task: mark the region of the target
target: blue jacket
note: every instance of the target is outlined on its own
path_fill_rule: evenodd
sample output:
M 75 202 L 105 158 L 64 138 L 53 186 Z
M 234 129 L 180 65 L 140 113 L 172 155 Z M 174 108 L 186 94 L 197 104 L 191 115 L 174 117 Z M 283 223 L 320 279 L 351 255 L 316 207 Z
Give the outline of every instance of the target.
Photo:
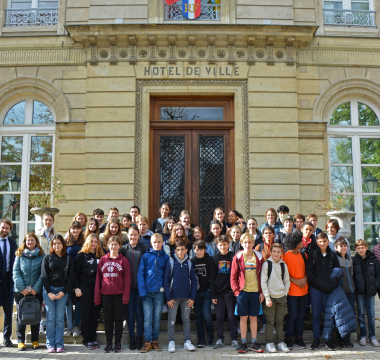
M 16 256 L 13 269 L 13 278 L 14 284 L 13 291 L 17 293 L 21 292 L 29 285 L 38 293 L 42 293 L 41 267 L 42 261 L 45 255 L 44 253 L 42 256 L 27 257 L 23 255 L 21 256 Z
M 159 292 L 164 285 L 164 276 L 166 267 L 169 257 L 163 250 L 157 251 L 151 249 L 143 255 L 141 259 L 138 271 L 137 280 L 140 297 L 146 297 L 148 292 Z
M 173 273 L 171 270 L 171 265 L 169 260 L 167 263 L 165 272 L 164 285 L 166 301 L 170 301 L 174 299 L 188 299 L 195 300 L 197 293 L 197 280 L 194 268 L 188 258 L 187 253 L 182 261 L 174 254 L 173 261 Z M 190 270 L 190 275 L 189 272 L 189 262 L 191 267 Z
M 345 293 L 339 285 L 328 295 L 326 307 L 324 327 L 322 337 L 326 341 L 332 339 L 332 334 L 334 321 L 339 333 L 343 339 L 349 335 L 352 332 L 356 330 L 356 318 L 354 313 Z M 330 277 L 334 282 L 343 277 L 343 269 L 339 268 L 334 268 Z
M 272 226 L 275 231 L 275 235 L 279 235 L 278 234 L 281 228 L 283 228 L 283 225 L 278 223 L 277 221 L 273 226 Z M 259 229 L 260 232 L 263 233 L 263 229 L 267 226 L 270 226 L 267 222 L 263 224 L 262 224 Z
M 149 230 L 147 230 L 146 234 L 144 236 L 140 236 L 140 243 L 144 244 L 147 250 L 147 251 L 151 249 L 152 248 L 151 243 L 151 237 L 153 234 L 153 232 Z

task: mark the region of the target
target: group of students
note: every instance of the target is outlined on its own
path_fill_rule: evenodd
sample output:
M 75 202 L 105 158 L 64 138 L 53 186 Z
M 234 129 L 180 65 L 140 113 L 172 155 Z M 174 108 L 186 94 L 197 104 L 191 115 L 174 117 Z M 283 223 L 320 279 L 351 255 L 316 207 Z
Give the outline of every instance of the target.
M 310 349 L 319 349 L 321 336 L 329 350 L 335 350 L 332 332 L 336 332 L 341 346 L 353 347 L 349 336 L 356 330 L 355 301 L 357 305 L 360 334 L 359 345 L 366 346 L 367 334 L 365 317 L 367 313 L 369 338 L 373 346 L 379 346 L 375 334 L 375 297 L 380 287 L 380 244 L 376 245 L 371 253 L 363 239 L 355 243 L 356 254 L 352 259 L 348 241 L 339 235 L 339 225 L 336 219 L 329 219 L 326 226 L 327 234 L 317 227 L 318 218 L 315 214 L 290 216 L 288 207 L 270 208 L 264 213 L 267 220 L 259 229 L 256 219 L 251 218 L 246 222 L 238 211 L 232 210 L 225 216 L 223 209 L 217 208 L 206 232 L 191 223 L 189 211 L 183 210 L 178 220 L 171 213 L 170 203 L 163 203 L 160 208 L 160 218 L 154 220 L 149 231 L 148 220 L 135 205 L 119 219 L 118 208 L 110 208 L 106 223 L 103 210 L 95 209 L 89 220 L 84 213 L 77 213 L 64 237 L 54 231 L 54 216 L 50 213 L 43 214 L 43 228 L 36 233 L 28 233 L 15 254 L 14 265 L 3 252 L 4 246 L 0 241 L 0 267 L 12 274 L 11 283 L 16 304 L 25 296 L 34 295 L 46 309 L 46 345 L 49 353 L 64 352 L 64 335 L 79 335 L 79 324 L 83 338 L 83 345 L 90 349 L 100 348 L 95 335 L 101 308 L 104 313 L 106 341 L 105 352 L 120 352 L 125 308 L 130 339 L 129 349 L 142 352 L 163 351 L 158 342 L 162 314 L 167 305 L 169 352 L 175 352 L 175 326 L 178 310 L 181 314 L 185 349 L 192 351 L 207 345 L 217 349 L 224 346 L 224 321 L 227 316 L 232 345 L 240 354 L 248 351 L 263 352 L 264 348 L 257 342 L 257 317 L 261 316 L 266 343 L 265 350 L 269 352 L 289 352 L 294 346 L 306 348 L 303 338 L 304 319 L 311 307 L 314 340 Z M 198 342 L 195 347 L 190 340 L 190 312 L 194 307 L 198 337 Z M 0 224 L 0 240 L 14 241 L 7 236 L 12 228 L 11 220 L 1 219 Z M 17 323 L 18 349 L 25 350 L 25 326 Z M 32 325 L 31 330 L 33 349 L 39 348 L 38 337 L 39 325 Z M 215 308 L 217 337 L 215 342 L 211 309 Z M 250 322 L 251 342 L 247 341 L 248 317 Z M 324 312 L 324 327 L 321 335 L 320 322 Z M 237 336 L 239 326 L 241 339 L 240 345 Z M 10 335 L 5 340 L 11 346 Z M 286 315 L 285 335 L 283 330 Z M 67 327 L 65 331 L 65 310 Z

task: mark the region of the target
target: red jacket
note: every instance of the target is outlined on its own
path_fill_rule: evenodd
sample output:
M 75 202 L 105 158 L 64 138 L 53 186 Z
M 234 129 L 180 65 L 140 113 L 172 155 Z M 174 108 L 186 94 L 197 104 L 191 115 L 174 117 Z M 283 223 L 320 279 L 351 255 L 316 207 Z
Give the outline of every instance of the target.
M 123 304 L 128 304 L 130 291 L 131 282 L 130 267 L 128 260 L 124 256 L 120 254 L 115 258 L 112 259 L 109 257 L 110 253 L 108 253 L 99 260 L 96 279 L 94 301 L 95 305 L 101 305 L 101 294 L 108 295 L 114 295 L 123 294 L 122 300 Z
M 245 271 L 243 251 L 242 249 L 241 251 L 237 252 L 233 259 L 232 263 L 231 276 L 231 287 L 233 291 L 235 296 L 238 296 L 240 292 L 245 286 Z M 259 293 L 262 294 L 261 283 L 261 270 L 262 266 L 263 258 L 262 254 L 258 251 L 254 250 L 254 254 L 256 257 L 257 276 L 258 280 Z

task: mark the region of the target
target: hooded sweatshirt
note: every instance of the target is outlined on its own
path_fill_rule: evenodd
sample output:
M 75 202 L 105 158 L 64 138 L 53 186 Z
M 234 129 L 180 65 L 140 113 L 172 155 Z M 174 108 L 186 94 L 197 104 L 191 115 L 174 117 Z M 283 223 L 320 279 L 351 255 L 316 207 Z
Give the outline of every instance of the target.
M 123 294 L 122 300 L 125 305 L 129 302 L 130 285 L 131 283 L 130 266 L 128 260 L 120 253 L 116 258 L 110 259 L 110 253 L 108 253 L 99 260 L 95 286 L 95 292 L 94 299 L 95 305 L 101 305 L 101 295 L 114 295 Z
M 274 261 L 272 257 L 271 257 L 266 261 L 262 264 L 261 279 L 261 285 L 262 291 L 266 300 L 270 300 L 272 296 L 272 298 L 281 298 L 287 295 L 289 291 L 290 285 L 290 281 L 289 274 L 287 266 L 283 260 L 281 259 L 277 262 Z M 268 262 L 272 262 L 272 270 L 269 280 L 268 277 Z M 284 279 L 283 281 L 282 278 L 281 263 L 285 265 Z

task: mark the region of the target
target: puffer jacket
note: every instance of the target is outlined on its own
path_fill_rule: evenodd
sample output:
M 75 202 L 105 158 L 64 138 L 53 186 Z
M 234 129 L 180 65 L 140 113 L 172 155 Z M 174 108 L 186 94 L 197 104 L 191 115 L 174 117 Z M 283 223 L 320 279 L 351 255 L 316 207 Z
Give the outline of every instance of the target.
M 147 295 L 148 292 L 156 292 L 163 291 L 164 277 L 166 267 L 169 257 L 163 250 L 157 251 L 151 249 L 143 255 L 140 262 L 137 278 L 138 286 L 140 297 L 148 296 Z
M 354 277 L 355 289 L 355 293 L 365 295 L 369 297 L 371 296 L 375 296 L 380 285 L 380 267 L 378 262 L 375 256 L 371 251 L 367 250 L 366 254 L 366 258 L 362 259 L 362 257 L 357 253 L 353 258 Z
M 351 306 L 342 288 L 339 286 L 328 295 L 326 307 L 324 327 L 322 337 L 326 341 L 331 340 L 332 338 L 333 325 L 335 324 L 339 333 L 343 339 L 356 329 L 356 318 Z M 343 277 L 344 270 L 340 268 L 334 268 L 330 277 L 335 283 Z
M 13 269 L 13 276 L 14 286 L 13 291 L 18 293 L 22 292 L 29 284 L 37 293 L 42 293 L 41 267 L 42 261 L 46 254 L 43 254 L 32 257 L 23 256 L 16 256 Z

